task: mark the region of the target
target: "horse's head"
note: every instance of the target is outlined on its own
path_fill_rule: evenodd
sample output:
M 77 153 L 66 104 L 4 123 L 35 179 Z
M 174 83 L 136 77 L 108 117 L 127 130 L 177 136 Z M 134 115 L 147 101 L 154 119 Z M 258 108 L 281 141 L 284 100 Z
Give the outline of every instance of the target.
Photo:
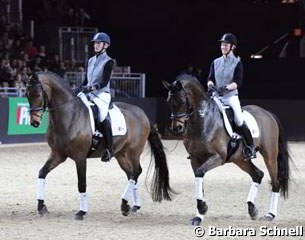
M 171 121 L 170 131 L 175 134 L 183 134 L 185 130 L 185 124 L 189 116 L 190 110 L 189 100 L 187 94 L 187 93 L 181 82 L 182 81 L 177 80 L 171 84 L 163 80 L 163 84 L 168 91 L 168 96 L 167 101 L 171 110 L 171 117 L 172 123 Z
M 26 87 L 26 96 L 28 100 L 30 107 L 30 120 L 31 124 L 33 127 L 37 127 L 40 125 L 42 116 L 47 106 L 47 98 L 42 86 L 42 85 L 37 74 L 33 73 Z

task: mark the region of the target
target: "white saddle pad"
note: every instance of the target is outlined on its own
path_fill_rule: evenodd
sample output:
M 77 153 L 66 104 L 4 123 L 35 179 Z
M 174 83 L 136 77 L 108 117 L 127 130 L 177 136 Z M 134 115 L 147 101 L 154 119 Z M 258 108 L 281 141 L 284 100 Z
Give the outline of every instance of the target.
M 258 125 L 255 119 L 252 114 L 245 110 L 243 110 L 243 113 L 244 119 L 250 131 L 253 138 L 258 138 L 259 136 L 259 130 Z M 214 99 L 223 115 L 224 123 L 227 133 L 232 137 L 234 133 L 231 125 L 229 121 L 225 110 L 226 108 L 227 107 L 223 106 L 219 99 L 215 97 Z
M 126 134 L 127 130 L 125 118 L 120 109 L 114 104 L 113 103 L 113 108 L 109 110 L 110 120 L 111 118 L 112 134 L 113 136 L 124 135 Z M 97 132 L 99 133 L 95 128 L 93 113 L 91 107 L 93 105 L 87 98 L 85 94 L 81 92 L 78 95 L 88 109 L 90 118 L 90 122 L 92 131 L 92 134 L 95 134 Z

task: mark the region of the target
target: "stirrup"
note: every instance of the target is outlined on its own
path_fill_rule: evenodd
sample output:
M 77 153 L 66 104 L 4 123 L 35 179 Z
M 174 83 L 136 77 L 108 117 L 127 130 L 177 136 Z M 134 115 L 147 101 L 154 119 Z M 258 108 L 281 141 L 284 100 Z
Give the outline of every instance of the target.
M 113 156 L 113 151 L 108 149 L 106 149 L 104 154 L 103 155 L 101 159 L 102 162 L 109 162 Z

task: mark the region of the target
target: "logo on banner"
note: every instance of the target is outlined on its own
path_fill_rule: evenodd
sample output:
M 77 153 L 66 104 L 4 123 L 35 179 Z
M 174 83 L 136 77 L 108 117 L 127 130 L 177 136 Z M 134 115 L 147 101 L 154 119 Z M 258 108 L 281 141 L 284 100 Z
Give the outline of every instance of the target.
M 30 125 L 30 119 L 29 104 L 26 98 L 21 98 L 15 97 L 17 98 L 9 98 L 9 108 L 8 135 L 12 135 L 33 134 L 42 134 L 46 133 L 47 125 L 47 114 L 44 114 L 42 121 L 39 127 L 35 128 Z
M 16 124 L 19 125 L 30 125 L 30 119 L 29 108 L 29 104 L 19 103 L 17 103 L 16 116 Z

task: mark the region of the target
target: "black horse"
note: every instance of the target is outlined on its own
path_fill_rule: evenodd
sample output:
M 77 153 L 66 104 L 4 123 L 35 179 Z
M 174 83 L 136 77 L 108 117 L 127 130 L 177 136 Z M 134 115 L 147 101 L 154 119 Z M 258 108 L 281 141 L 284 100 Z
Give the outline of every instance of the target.
M 191 221 L 193 225 L 199 225 L 207 211 L 208 207 L 204 199 L 203 182 L 203 177 L 208 171 L 225 163 L 232 162 L 249 174 L 253 181 L 249 193 L 247 200 L 249 214 L 252 219 L 256 219 L 258 211 L 254 204 L 256 196 L 264 174 L 261 170 L 256 167 L 251 160 L 247 161 L 243 160 L 243 144 L 239 144 L 235 140 L 235 149 L 231 147 L 232 139 L 228 134 L 224 127 L 224 120 L 217 104 L 214 99 L 207 96 L 201 84 L 195 77 L 188 75 L 180 75 L 173 83 L 163 82 L 164 86 L 169 90 L 167 100 L 172 112 L 171 117 L 171 131 L 184 135 L 184 144 L 188 153 L 190 154 L 191 164 L 195 177 L 195 188 L 198 214 Z M 277 214 L 277 209 L 280 192 L 286 197 L 288 196 L 288 186 L 290 174 L 289 165 L 290 155 L 283 129 L 277 117 L 270 112 L 258 106 L 253 105 L 249 105 L 242 108 L 254 116 L 258 126 L 259 131 L 259 135 L 255 140 L 256 147 L 263 157 L 271 178 L 272 191 L 270 201 L 269 210 L 265 217 L 268 220 L 273 220 Z
M 88 110 L 84 103 L 78 97 L 74 97 L 68 84 L 55 74 L 42 72 L 44 73 L 33 74 L 27 86 L 26 95 L 30 105 L 30 110 L 31 124 L 37 128 L 40 124 L 43 112 L 49 110 L 49 123 L 47 131 L 47 139 L 51 152 L 48 159 L 39 172 L 37 187 L 38 210 L 41 215 L 47 214 L 47 208 L 44 202 L 45 181 L 46 175 L 69 157 L 75 161 L 78 179 L 78 188 L 80 195 L 80 209 L 75 218 L 81 220 L 88 210 L 87 204 L 86 183 L 86 174 L 87 158 L 99 157 L 104 149 L 102 144 L 96 151 L 91 153 L 92 133 L 90 123 Z M 144 149 L 147 139 L 150 144 L 155 161 L 155 171 L 151 189 L 152 198 L 154 201 L 171 200 L 171 190 L 169 182 L 169 176 L 166 157 L 161 140 L 158 133 L 149 120 L 147 116 L 142 109 L 136 106 L 121 102 L 116 102 L 115 105 L 119 107 L 125 117 L 127 128 L 127 133 L 122 136 L 115 136 L 114 140 L 115 156 L 120 166 L 126 173 L 128 181 L 122 197 L 121 210 L 123 215 L 128 215 L 130 210 L 137 211 L 140 207 L 140 198 L 137 187 L 138 178 L 142 171 L 140 164 L 140 156 Z M 132 196 L 133 204 L 132 210 L 128 202 L 128 196 Z

